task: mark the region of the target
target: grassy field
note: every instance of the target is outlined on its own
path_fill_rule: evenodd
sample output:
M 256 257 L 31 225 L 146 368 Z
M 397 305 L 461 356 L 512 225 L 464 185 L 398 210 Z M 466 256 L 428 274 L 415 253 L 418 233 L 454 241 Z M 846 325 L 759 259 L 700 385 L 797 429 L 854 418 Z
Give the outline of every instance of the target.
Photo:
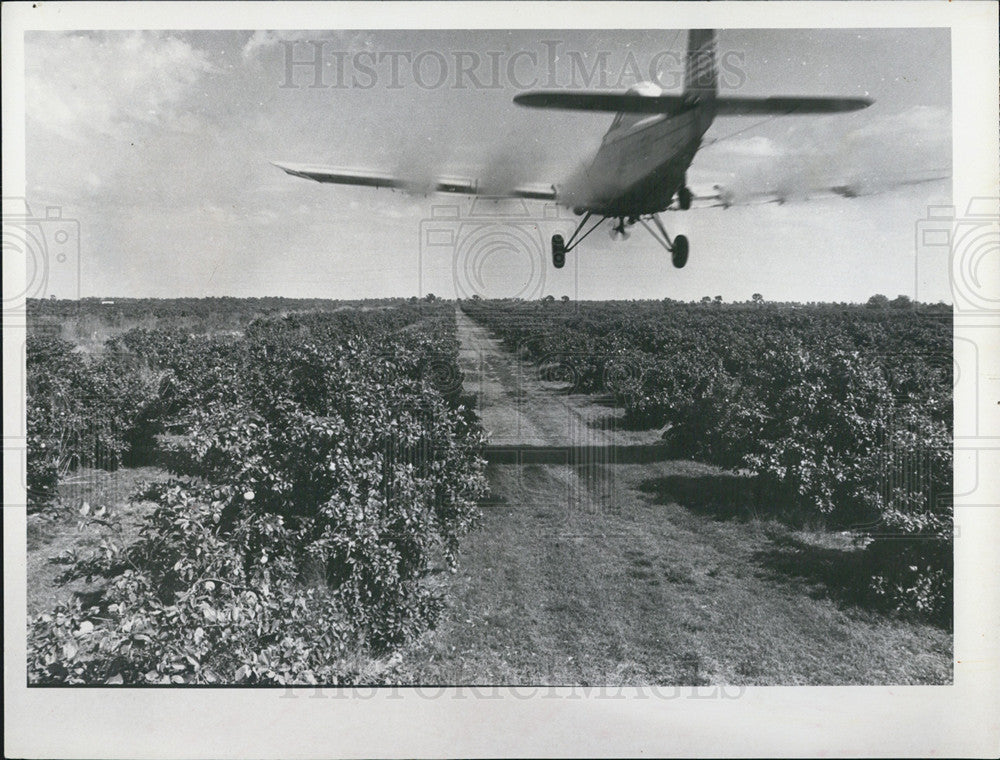
M 951 632 L 923 623 L 898 619 L 859 603 L 850 570 L 861 551 L 842 535 L 793 531 L 779 524 L 744 516 L 707 513 L 704 505 L 676 493 L 673 485 L 728 478 L 708 468 L 691 462 L 663 462 L 652 480 L 647 465 L 618 465 L 619 491 L 614 511 L 570 511 L 564 482 L 556 468 L 535 465 L 519 472 L 512 466 L 491 466 L 491 485 L 507 498 L 485 507 L 482 525 L 465 543 L 460 573 L 453 586 L 445 620 L 406 655 L 399 668 L 401 681 L 421 683 L 636 685 L 643 684 L 698 685 L 723 683 L 748 685 L 949 683 L 952 677 Z
M 129 537 L 136 535 L 143 519 L 153 508 L 153 504 L 130 501 L 131 494 L 145 482 L 165 481 L 170 473 L 155 467 L 121 468 L 114 472 L 91 469 L 77 471 L 61 482 L 59 488 L 60 498 L 57 506 L 44 512 L 29 514 L 27 518 L 27 613 L 29 617 L 51 610 L 59 602 L 68 600 L 74 593 L 86 594 L 95 590 L 79 579 L 64 585 L 59 580 L 67 564 L 61 559 L 74 550 L 83 557 L 99 545 L 102 535 L 97 525 L 82 523 L 81 510 L 86 503 L 89 512 L 113 509 L 123 516 L 123 527 Z
M 657 446 L 658 432 L 629 430 L 617 423 L 621 416 L 594 397 L 569 396 L 525 374 L 488 332 L 459 316 L 468 391 L 474 394 L 492 445 L 527 444 L 540 462 L 562 453 L 577 458 L 585 450 L 585 465 L 491 464 L 489 474 L 494 501 L 484 506 L 482 524 L 463 544 L 460 574 L 450 587 L 449 608 L 440 626 L 407 652 L 398 668 L 399 681 L 412 683 L 629 684 L 875 684 L 950 683 L 952 676 L 952 631 L 920 621 L 902 619 L 869 605 L 859 567 L 862 551 L 847 535 L 835 532 L 795 530 L 768 516 L 748 481 L 703 464 L 666 459 Z

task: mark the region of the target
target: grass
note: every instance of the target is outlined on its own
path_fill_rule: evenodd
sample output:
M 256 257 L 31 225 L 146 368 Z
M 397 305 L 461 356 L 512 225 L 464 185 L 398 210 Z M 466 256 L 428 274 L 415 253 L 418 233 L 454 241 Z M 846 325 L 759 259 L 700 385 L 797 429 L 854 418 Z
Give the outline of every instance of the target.
M 92 512 L 103 508 L 116 510 L 121 516 L 126 537 L 136 537 L 145 516 L 152 511 L 153 505 L 147 502 L 130 502 L 130 496 L 144 482 L 167 480 L 169 476 L 165 470 L 153 467 L 123 468 L 113 472 L 91 469 L 80 470 L 60 481 L 58 503 L 42 512 L 27 515 L 27 618 L 51 610 L 57 603 L 69 601 L 74 594 L 87 595 L 95 591 L 95 585 L 78 580 L 63 585 L 59 580 L 66 567 L 63 557 L 73 550 L 84 556 L 99 545 L 103 534 L 99 526 L 81 519 L 81 509 L 85 503 Z
M 371 661 L 361 670 L 372 683 L 569 685 L 656 685 L 938 684 L 952 681 L 951 632 L 927 623 L 900 619 L 867 605 L 858 590 L 860 549 L 844 534 L 796 530 L 738 507 L 754 496 L 744 482 L 693 462 L 670 461 L 614 466 L 614 472 L 582 474 L 562 465 L 489 465 L 494 500 L 484 505 L 480 525 L 463 543 L 459 575 L 437 577 L 448 603 L 438 626 L 389 661 Z M 59 555 L 72 548 L 84 552 L 100 541 L 96 528 L 79 526 L 80 504 L 115 507 L 122 513 L 127 531 L 135 532 L 152 505 L 127 501 L 140 482 L 167 478 L 165 470 L 148 467 L 113 472 L 83 471 L 61 484 L 62 509 L 28 518 L 28 617 L 92 589 L 79 581 L 61 586 Z M 691 483 L 717 483 L 716 487 L 694 488 Z
M 440 626 L 406 651 L 396 676 L 405 683 L 444 684 L 704 685 L 721 683 L 753 685 L 950 683 L 952 676 L 950 631 L 925 623 L 899 619 L 856 602 L 843 586 L 834 557 L 850 566 L 861 552 L 842 534 L 791 530 L 778 522 L 754 518 L 721 520 L 642 487 L 649 479 L 649 465 L 618 466 L 614 509 L 601 508 L 567 489 L 566 467 L 491 465 L 493 491 L 509 497 L 486 506 L 482 525 L 464 544 L 461 574 L 453 586 L 448 610 Z M 712 469 L 686 461 L 658 464 L 663 478 L 707 478 Z M 804 562 L 791 558 L 798 552 L 813 558 Z

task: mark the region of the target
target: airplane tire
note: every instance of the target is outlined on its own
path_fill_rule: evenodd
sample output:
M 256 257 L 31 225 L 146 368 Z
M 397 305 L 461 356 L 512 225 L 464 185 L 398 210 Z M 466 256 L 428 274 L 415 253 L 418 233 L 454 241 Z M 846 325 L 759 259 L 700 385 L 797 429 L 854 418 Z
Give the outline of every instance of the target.
M 678 194 L 678 203 L 681 210 L 689 210 L 691 206 L 693 198 L 692 192 L 686 186 L 679 189 Z
M 557 234 L 552 236 L 552 260 L 555 268 L 562 268 L 565 263 L 565 246 L 563 237 Z
M 687 262 L 689 250 L 689 246 L 688 239 L 683 235 L 677 235 L 674 239 L 671 250 L 673 267 L 678 268 L 683 268 Z

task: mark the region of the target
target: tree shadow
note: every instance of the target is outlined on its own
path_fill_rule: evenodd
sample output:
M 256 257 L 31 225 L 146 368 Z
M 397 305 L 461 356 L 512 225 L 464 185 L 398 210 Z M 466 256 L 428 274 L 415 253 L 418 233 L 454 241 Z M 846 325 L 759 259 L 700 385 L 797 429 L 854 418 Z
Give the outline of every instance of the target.
M 498 444 L 485 446 L 484 455 L 490 464 L 517 465 L 560 465 L 583 466 L 627 464 L 645 464 L 672 460 L 673 456 L 672 452 L 667 446 L 657 443 L 650 444 L 564 445 L 535 446 L 518 444 L 508 445 Z
M 653 430 L 660 430 L 664 428 L 664 424 L 661 420 L 639 415 L 631 415 L 621 408 L 621 403 L 612 397 L 603 398 L 591 395 L 590 399 L 594 401 L 594 405 L 609 409 L 609 413 L 599 415 L 592 418 L 587 423 L 589 427 L 599 429 L 614 429 L 632 432 L 643 432 Z
M 772 547 L 754 553 L 753 559 L 761 565 L 773 579 L 793 580 L 805 583 L 809 596 L 815 599 L 830 598 L 839 602 L 875 611 L 884 611 L 884 605 L 870 590 L 872 571 L 869 559 L 863 548 L 839 549 L 814 545 L 789 535 L 772 535 Z
M 638 489 L 643 493 L 653 496 L 662 504 L 676 503 L 696 513 L 723 521 L 741 519 L 746 520 L 760 517 L 755 478 L 729 473 L 692 476 L 674 475 L 646 480 L 639 484 Z M 670 451 L 670 447 L 664 446 L 665 451 Z
M 823 528 L 823 523 L 797 505 L 790 499 L 755 476 L 730 471 L 692 476 L 674 475 L 648 480 L 639 485 L 639 490 L 657 498 L 660 503 L 676 503 L 694 512 L 720 521 L 739 520 L 743 521 L 772 520 L 792 528 Z M 673 442 L 664 439 L 661 450 L 667 459 L 685 459 L 681 449 Z
M 874 593 L 872 586 L 873 575 L 879 570 L 880 558 L 868 549 L 859 547 L 844 549 L 825 547 L 806 542 L 793 535 L 771 535 L 772 547 L 754 553 L 753 558 L 773 579 L 794 581 L 805 586 L 810 597 L 816 599 L 829 598 L 840 604 L 883 614 L 893 614 L 902 618 L 927 622 L 947 630 L 953 630 L 953 618 L 947 609 L 932 615 L 895 610 L 891 601 Z
M 874 574 L 885 570 L 886 558 L 872 551 L 873 546 L 831 547 L 803 540 L 787 530 L 807 526 L 817 530 L 825 530 L 807 516 L 774 497 L 751 476 L 728 473 L 691 476 L 673 475 L 644 481 L 638 487 L 641 492 L 651 495 L 661 504 L 677 504 L 692 512 L 720 521 L 773 520 L 765 529 L 771 545 L 752 554 L 752 560 L 768 579 L 793 583 L 814 599 L 830 599 L 841 605 L 930 623 L 946 630 L 952 630 L 950 607 L 939 614 L 927 615 L 897 610 L 890 599 L 873 593 L 872 584 Z

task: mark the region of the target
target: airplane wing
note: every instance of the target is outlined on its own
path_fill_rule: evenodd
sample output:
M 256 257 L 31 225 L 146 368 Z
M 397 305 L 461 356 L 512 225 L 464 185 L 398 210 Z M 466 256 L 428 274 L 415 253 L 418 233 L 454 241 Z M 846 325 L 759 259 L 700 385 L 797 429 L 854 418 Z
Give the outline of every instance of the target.
M 459 177 L 442 177 L 427 181 L 405 179 L 381 172 L 316 165 L 271 162 L 276 166 L 291 175 L 320 182 L 391 189 L 416 194 L 442 193 L 497 198 L 515 198 L 535 200 L 557 200 L 556 186 L 541 183 L 521 185 L 510 189 L 500 189 L 475 179 Z
M 720 184 L 692 186 L 692 208 L 726 208 L 741 206 L 788 203 L 839 197 L 850 199 L 882 194 L 899 188 L 950 179 L 951 173 L 944 171 L 935 171 L 919 176 L 884 178 L 871 182 L 859 181 L 810 187 L 777 187 L 755 191 L 743 191 Z
M 633 93 L 617 93 L 602 91 L 534 91 L 516 95 L 513 102 L 526 107 L 574 110 L 677 115 L 696 106 L 698 102 L 685 95 L 645 95 Z M 834 113 L 859 110 L 870 106 L 874 101 L 868 98 L 846 97 L 809 97 L 805 96 L 753 97 L 718 96 L 714 99 L 716 116 L 779 114 L 788 115 Z
M 716 116 L 783 114 L 787 115 L 837 113 L 861 110 L 871 105 L 874 101 L 868 98 L 844 97 L 806 97 L 802 96 L 784 97 L 765 97 L 761 98 L 725 96 L 715 98 Z

